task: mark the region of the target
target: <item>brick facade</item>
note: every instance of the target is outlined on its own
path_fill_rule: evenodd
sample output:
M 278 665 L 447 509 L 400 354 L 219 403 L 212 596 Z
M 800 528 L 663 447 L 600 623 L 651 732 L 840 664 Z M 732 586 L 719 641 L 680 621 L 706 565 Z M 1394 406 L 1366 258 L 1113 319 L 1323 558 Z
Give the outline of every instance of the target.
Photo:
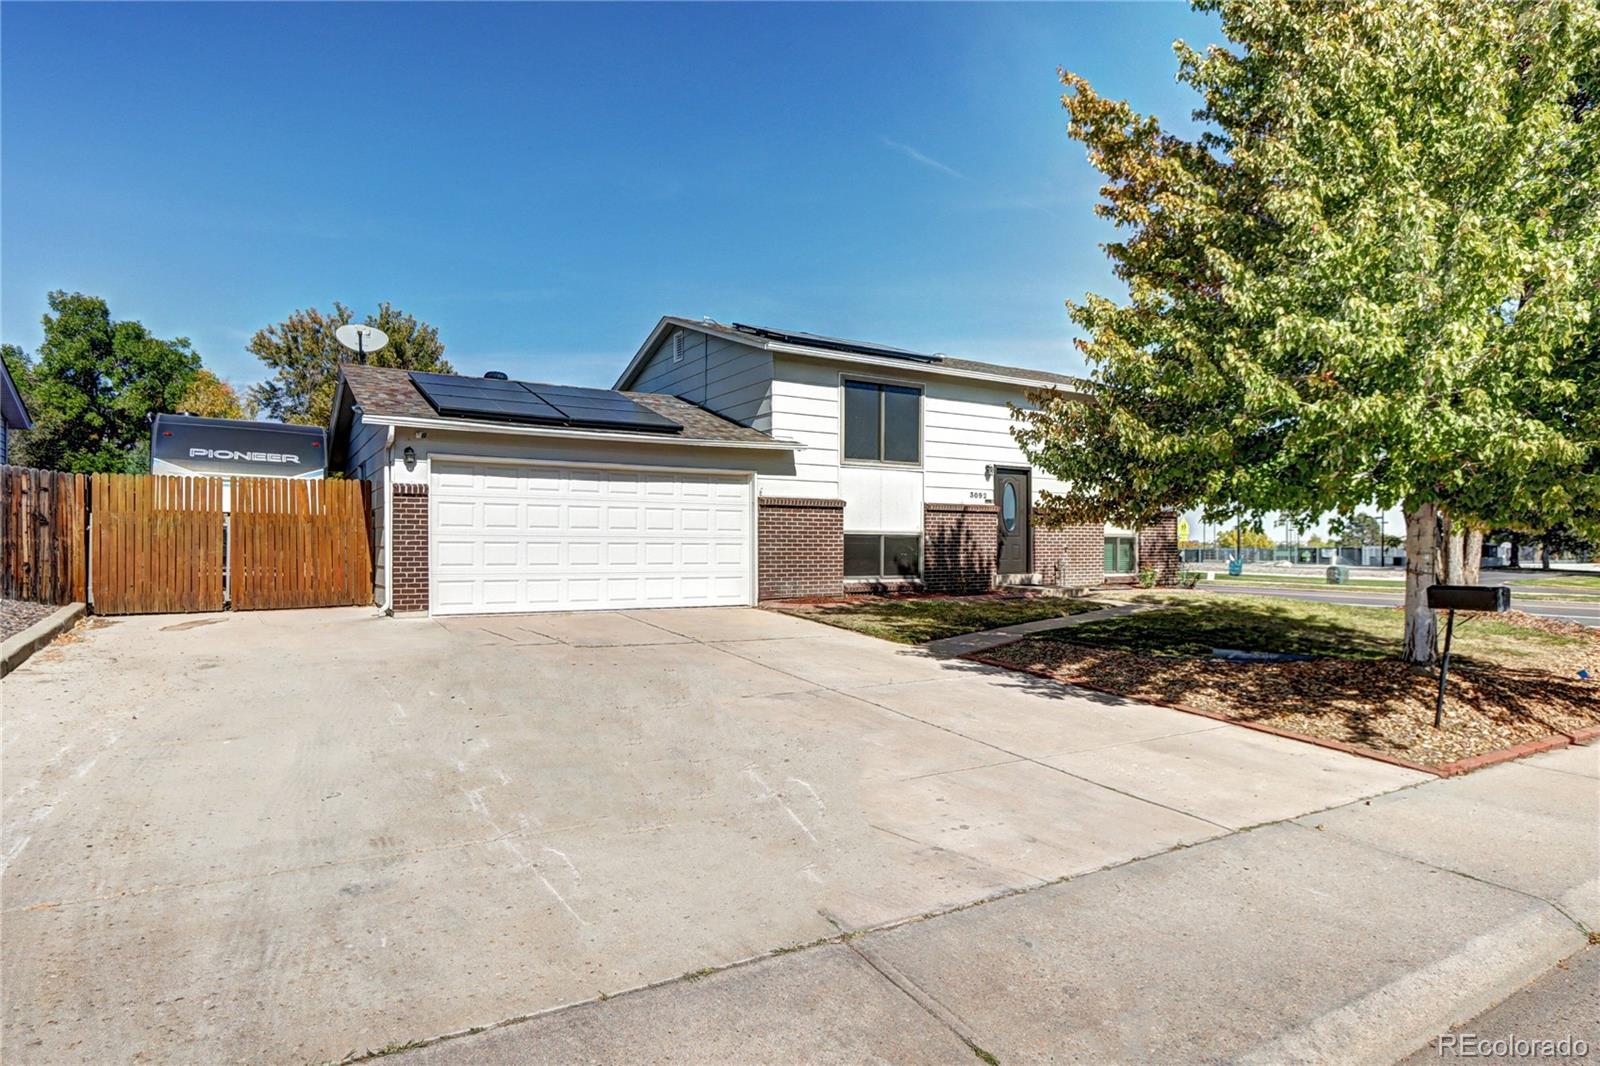
M 997 568 L 998 530 L 997 508 L 992 505 L 930 504 L 924 506 L 924 541 L 923 580 L 926 591 L 940 593 L 969 594 L 987 592 L 992 588 Z
M 1033 569 L 1045 584 L 1065 588 L 1092 588 L 1104 584 L 1104 533 L 1102 525 L 1079 525 L 1056 528 L 1046 528 L 1036 523 L 1033 532 Z
M 389 576 L 392 593 L 392 610 L 396 612 L 428 611 L 429 605 L 429 523 L 428 486 L 421 484 L 395 484 L 393 488 L 392 543 L 392 572 Z
M 843 500 L 762 496 L 758 502 L 759 553 L 758 566 L 758 597 L 763 600 L 842 596 L 843 590 Z
M 1181 568 L 1181 557 L 1177 543 L 1177 514 L 1168 514 L 1155 523 L 1139 530 L 1137 543 L 1138 565 L 1140 569 L 1150 568 L 1156 570 L 1156 583 L 1163 585 L 1175 584 Z

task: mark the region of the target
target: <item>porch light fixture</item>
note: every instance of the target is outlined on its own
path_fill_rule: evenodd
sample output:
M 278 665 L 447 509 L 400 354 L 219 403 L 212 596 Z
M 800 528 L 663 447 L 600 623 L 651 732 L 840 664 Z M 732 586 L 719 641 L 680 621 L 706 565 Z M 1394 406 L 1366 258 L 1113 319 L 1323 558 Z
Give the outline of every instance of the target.
M 414 470 L 416 463 L 416 453 L 414 448 L 408 445 L 404 448 L 403 457 L 405 465 L 408 470 Z

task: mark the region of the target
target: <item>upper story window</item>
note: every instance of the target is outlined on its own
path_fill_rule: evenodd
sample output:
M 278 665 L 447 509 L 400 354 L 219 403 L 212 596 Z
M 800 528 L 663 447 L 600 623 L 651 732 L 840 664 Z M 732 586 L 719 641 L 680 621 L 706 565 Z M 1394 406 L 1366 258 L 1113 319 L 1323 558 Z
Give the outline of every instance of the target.
M 844 381 L 844 459 L 914 465 L 920 463 L 921 412 L 921 389 L 909 386 L 850 380 Z

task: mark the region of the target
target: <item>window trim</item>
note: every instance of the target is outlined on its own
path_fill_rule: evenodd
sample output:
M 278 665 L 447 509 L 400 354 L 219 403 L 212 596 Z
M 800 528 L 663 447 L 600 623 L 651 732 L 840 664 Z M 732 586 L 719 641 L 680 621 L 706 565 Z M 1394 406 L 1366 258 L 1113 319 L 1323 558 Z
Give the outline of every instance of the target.
M 842 576 L 845 582 L 917 581 L 923 579 L 925 562 L 926 540 L 923 531 L 855 531 L 845 530 L 842 537 L 875 537 L 878 543 L 878 574 L 851 574 L 847 572 Z M 917 542 L 917 557 L 915 574 L 885 573 L 885 539 L 889 537 L 914 537 Z
M 1137 576 L 1139 572 L 1139 539 L 1136 533 L 1114 532 L 1107 531 L 1103 536 L 1104 541 L 1108 543 L 1114 540 L 1128 540 L 1131 544 L 1131 569 L 1126 571 L 1103 569 L 1104 576 L 1111 577 L 1120 577 Z
M 923 383 L 911 380 L 840 372 L 837 392 L 838 410 L 838 453 L 840 465 L 908 470 L 923 468 L 926 453 L 925 434 L 926 389 Z M 914 390 L 917 394 L 917 459 L 913 461 L 851 458 L 846 456 L 846 402 L 847 386 L 852 383 L 875 386 L 892 386 Z M 880 388 L 878 403 L 879 424 L 878 433 L 878 455 L 883 455 L 886 429 L 884 414 L 884 394 Z

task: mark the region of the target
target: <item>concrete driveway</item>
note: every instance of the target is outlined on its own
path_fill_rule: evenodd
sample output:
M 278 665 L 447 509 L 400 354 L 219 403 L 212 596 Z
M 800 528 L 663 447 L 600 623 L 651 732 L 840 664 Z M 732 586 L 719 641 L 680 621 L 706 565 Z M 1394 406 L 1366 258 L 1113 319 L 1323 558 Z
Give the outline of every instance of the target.
M 484 1026 L 829 937 L 948 909 L 1410 785 L 1424 775 L 1198 718 L 908 649 L 788 616 L 742 608 L 432 621 L 380 619 L 361 609 L 105 619 L 34 658 L 4 681 L 3 1043 L 7 1062 L 326 1060 Z

